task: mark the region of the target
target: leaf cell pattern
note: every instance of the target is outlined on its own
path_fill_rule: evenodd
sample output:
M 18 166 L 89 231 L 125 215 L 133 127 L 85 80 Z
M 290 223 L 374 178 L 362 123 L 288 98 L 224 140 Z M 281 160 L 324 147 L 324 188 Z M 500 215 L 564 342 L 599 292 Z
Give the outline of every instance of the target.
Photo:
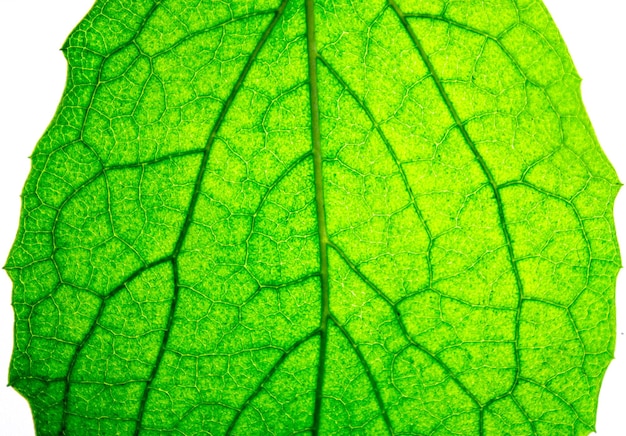
M 599 388 L 614 346 L 614 283 L 620 263 L 611 208 L 620 183 L 595 138 L 580 99 L 579 79 L 559 34 L 542 3 L 534 0 L 281 0 L 239 1 L 185 0 L 98 0 L 62 48 L 69 64 L 67 87 L 55 118 L 32 154 L 32 170 L 24 189 L 21 226 L 6 268 L 14 282 L 16 335 L 9 382 L 30 401 L 38 435 L 348 434 L 393 435 L 587 435 L 593 430 Z

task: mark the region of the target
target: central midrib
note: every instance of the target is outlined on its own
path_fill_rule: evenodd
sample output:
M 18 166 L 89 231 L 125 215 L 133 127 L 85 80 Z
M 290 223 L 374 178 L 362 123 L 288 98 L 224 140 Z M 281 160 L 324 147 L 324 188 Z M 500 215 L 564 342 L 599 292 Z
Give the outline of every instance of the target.
M 324 370 L 328 340 L 329 302 L 328 251 L 329 238 L 326 224 L 321 144 L 319 98 L 317 71 L 317 50 L 316 45 L 314 0 L 306 0 L 306 28 L 307 44 L 311 118 L 311 135 L 314 167 L 315 193 L 320 259 L 321 304 L 320 325 L 320 345 L 312 429 L 311 432 L 313 436 L 319 435 L 323 394 Z

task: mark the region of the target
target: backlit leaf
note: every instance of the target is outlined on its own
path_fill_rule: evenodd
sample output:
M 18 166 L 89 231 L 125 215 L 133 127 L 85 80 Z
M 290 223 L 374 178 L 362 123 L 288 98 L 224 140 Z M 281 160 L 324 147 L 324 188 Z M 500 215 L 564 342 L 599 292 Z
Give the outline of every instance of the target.
M 33 168 L 25 187 L 21 227 L 6 267 L 14 283 L 16 338 L 10 376 L 12 385 L 30 401 L 38 434 L 186 434 L 247 434 L 588 435 L 593 429 L 599 387 L 614 348 L 614 279 L 620 263 L 611 210 L 619 182 L 596 140 L 580 100 L 579 79 L 558 32 L 542 4 L 528 1 L 272 0 L 252 2 L 99 0 L 66 41 L 64 51 L 69 63 L 68 84 L 58 112 L 33 154 Z

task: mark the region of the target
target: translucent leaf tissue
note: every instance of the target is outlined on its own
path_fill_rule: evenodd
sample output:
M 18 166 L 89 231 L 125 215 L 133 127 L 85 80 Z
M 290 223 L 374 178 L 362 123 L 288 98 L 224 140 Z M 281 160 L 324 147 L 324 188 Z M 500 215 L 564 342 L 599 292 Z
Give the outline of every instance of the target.
M 611 208 L 620 184 L 595 137 L 581 101 L 580 80 L 559 33 L 543 4 L 537 1 L 295 0 L 228 1 L 199 0 L 99 0 L 62 47 L 69 64 L 67 85 L 57 113 L 32 155 L 32 170 L 24 188 L 21 226 L 6 266 L 14 284 L 15 338 L 9 383 L 30 401 L 38 435 L 476 435 L 587 435 L 593 431 L 600 383 L 612 356 L 615 339 L 615 279 L 620 263 Z

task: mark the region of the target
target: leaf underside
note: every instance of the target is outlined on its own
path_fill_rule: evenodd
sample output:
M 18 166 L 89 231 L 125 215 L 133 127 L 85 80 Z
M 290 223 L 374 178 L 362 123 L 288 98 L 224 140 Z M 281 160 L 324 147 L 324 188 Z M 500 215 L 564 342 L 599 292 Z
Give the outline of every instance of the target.
M 21 226 L 6 268 L 14 283 L 15 341 L 9 382 L 30 401 L 38 435 L 105 435 L 220 434 L 587 435 L 593 430 L 600 382 L 614 351 L 614 282 L 620 263 L 611 211 L 619 182 L 597 142 L 581 102 L 578 77 L 556 27 L 540 1 L 367 0 L 151 1 L 99 0 L 62 48 L 69 62 L 68 85 L 55 118 L 37 146 L 24 192 Z

